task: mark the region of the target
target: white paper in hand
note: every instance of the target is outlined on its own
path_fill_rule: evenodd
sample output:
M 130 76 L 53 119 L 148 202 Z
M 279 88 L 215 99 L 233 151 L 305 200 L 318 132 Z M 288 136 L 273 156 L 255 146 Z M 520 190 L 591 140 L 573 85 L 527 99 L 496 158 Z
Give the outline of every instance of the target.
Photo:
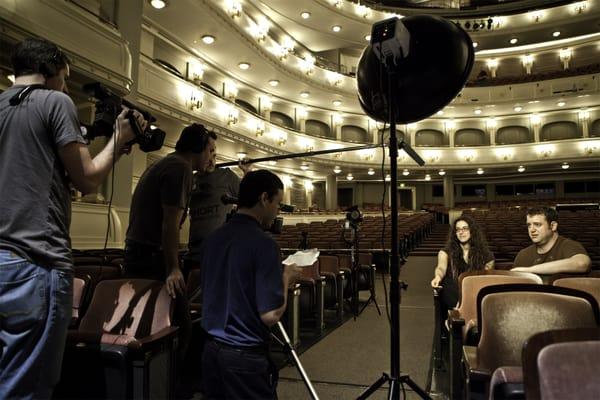
M 320 251 L 317 248 L 299 251 L 289 256 L 282 262 L 284 265 L 288 265 L 295 264 L 299 267 L 303 267 L 312 265 L 318 258 Z

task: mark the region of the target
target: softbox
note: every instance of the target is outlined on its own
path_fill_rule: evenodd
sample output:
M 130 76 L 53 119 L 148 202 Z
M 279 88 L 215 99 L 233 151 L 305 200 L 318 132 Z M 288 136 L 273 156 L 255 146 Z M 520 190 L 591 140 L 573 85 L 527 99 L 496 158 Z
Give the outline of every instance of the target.
M 393 92 L 396 109 L 395 123 L 404 124 L 415 122 L 431 116 L 449 103 L 460 92 L 468 78 L 474 62 L 474 53 L 472 41 L 467 33 L 453 23 L 439 17 L 424 15 L 406 17 L 400 20 L 409 36 L 409 50 L 405 57 L 391 70 L 386 69 L 378 58 L 373 48 L 375 37 L 365 49 L 358 64 L 357 79 L 359 101 L 366 114 L 379 121 L 390 122 L 388 87 Z

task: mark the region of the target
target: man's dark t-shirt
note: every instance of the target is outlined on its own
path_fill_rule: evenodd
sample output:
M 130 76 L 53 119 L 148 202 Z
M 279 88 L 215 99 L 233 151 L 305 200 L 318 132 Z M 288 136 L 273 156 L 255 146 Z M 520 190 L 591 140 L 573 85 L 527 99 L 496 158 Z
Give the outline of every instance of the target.
M 262 345 L 270 340 L 270 329 L 261 321 L 260 314 L 277 309 L 283 305 L 283 272 L 277 244 L 261 227 L 253 217 L 238 213 L 209 236 L 202 245 L 201 258 L 203 305 L 202 327 L 212 336 L 222 342 L 235 346 L 253 346 Z
M 536 245 L 533 244 L 520 251 L 515 258 L 513 267 L 530 267 L 534 265 L 541 264 L 553 261 L 565 259 L 569 258 L 577 254 L 582 254 L 587 255 L 585 248 L 579 243 L 573 240 L 560 236 L 559 236 L 550 250 L 543 254 L 538 254 Z
M 129 241 L 158 248 L 161 244 L 163 212 L 163 205 L 185 209 L 188 203 L 192 180 L 192 169 L 190 164 L 175 153 L 171 153 L 155 163 L 144 172 L 137 185 L 132 198 L 129 222 L 126 238 Z

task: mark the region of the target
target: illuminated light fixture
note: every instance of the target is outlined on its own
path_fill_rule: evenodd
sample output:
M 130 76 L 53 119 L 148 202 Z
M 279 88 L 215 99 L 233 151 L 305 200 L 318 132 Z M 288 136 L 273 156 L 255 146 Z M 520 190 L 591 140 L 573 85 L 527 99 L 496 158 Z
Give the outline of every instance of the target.
M 237 1 L 233 0 L 228 0 L 226 2 L 227 12 L 231 18 L 241 17 L 242 8 L 242 4 Z
M 439 110 L 436 114 L 440 116 L 444 114 L 444 111 L 443 110 Z
M 251 64 L 247 62 L 240 62 L 238 65 L 239 68 L 243 70 L 248 70 L 251 66 Z
M 333 6 L 339 9 L 342 8 L 342 0 L 333 0 L 332 3 Z
M 336 166 L 333 168 L 333 172 L 336 174 L 337 174 L 341 173 L 342 169 L 338 166 Z
M 496 149 L 495 152 L 497 157 L 505 161 L 506 161 L 512 158 L 514 153 L 512 149 Z
M 518 39 L 516 38 L 511 38 L 509 41 L 510 44 L 516 44 L 518 41 Z
M 282 40 L 281 47 L 289 54 L 293 52 L 295 47 L 295 42 L 288 36 L 284 36 Z
M 580 14 L 587 9 L 587 1 L 580 1 L 578 2 L 577 2 L 572 5 L 573 9 L 574 12 Z
M 367 173 L 371 176 L 375 174 L 375 170 L 373 168 L 369 168 Z
M 296 113 L 297 117 L 301 119 L 305 119 L 306 118 L 308 114 L 308 109 L 306 108 L 307 107 L 301 106 L 297 108 Z
M 450 131 L 454 130 L 456 125 L 455 124 L 454 120 L 451 119 L 449 120 L 444 121 L 444 125 L 446 129 L 446 130 Z
M 519 105 L 517 105 L 512 109 L 516 112 L 519 112 L 523 110 L 523 107 Z
M 273 80 L 269 80 L 269 82 L 268 82 L 270 86 L 275 87 L 279 85 L 280 81 L 275 79 L 271 79 Z
M 305 180 L 304 181 L 304 186 L 307 191 L 312 191 L 314 187 L 313 184 L 312 180 L 308 179 L 307 179 Z
M 554 31 L 552 34 L 553 37 L 559 37 L 561 34 L 561 32 L 559 31 Z
M 334 25 L 333 27 L 332 25 L 332 31 L 337 33 L 341 31 L 342 29 L 342 27 L 338 25 Z
M 236 154 L 236 155 L 238 159 L 239 160 L 243 160 L 247 158 L 247 153 L 245 152 L 239 152 L 237 153 Z
M 478 108 L 474 110 L 474 114 L 479 115 L 482 113 L 482 110 Z
M 301 17 L 304 19 L 309 19 L 311 17 L 311 13 L 307 11 L 303 11 L 302 13 L 301 11 Z
M 539 10 L 534 10 L 536 11 L 531 11 L 529 14 L 530 18 L 535 22 L 539 22 L 544 16 L 544 15 L 543 11 Z
M 282 61 L 286 59 L 288 55 L 288 52 L 286 48 L 277 43 L 274 43 L 272 47 L 270 49 L 271 53 L 277 57 L 278 59 Z
M 346 177 L 346 178 L 348 181 L 352 181 L 354 178 L 352 174 L 353 173 L 348 173 Z
M 486 120 L 486 124 L 489 130 L 490 129 L 496 128 L 497 124 L 495 117 L 491 117 Z
M 552 153 L 553 151 L 553 146 L 551 145 L 538 145 L 536 149 L 540 157 L 548 158 Z
M 224 82 L 224 94 L 226 98 L 232 101 L 234 101 L 238 93 L 238 89 L 236 83 L 232 81 L 228 80 Z
M 342 101 L 340 100 L 333 100 L 332 103 L 334 106 L 340 106 L 342 103 Z
M 440 153 L 439 151 L 431 150 L 429 151 L 425 151 L 423 155 L 429 162 L 434 163 L 440 160 Z
M 261 137 L 264 135 L 265 129 L 265 125 L 264 121 L 258 120 L 257 119 L 255 129 L 255 133 L 256 137 Z
M 476 156 L 476 152 L 472 150 L 460 150 L 458 154 L 462 158 L 467 162 L 470 162 L 474 160 Z
M 563 162 L 561 166 L 562 169 L 565 170 L 570 168 L 570 166 L 568 162 Z
M 403 176 L 408 176 L 410 173 L 408 169 L 404 169 L 402 173 Z
M 386 182 L 390 182 L 391 180 L 391 176 L 390 174 L 386 174 L 385 179 Z
M 161 9 L 165 8 L 168 4 L 169 3 L 165 0 L 151 0 L 150 3 L 153 8 L 157 9 Z
M 300 93 L 300 97 L 304 98 L 308 98 L 310 94 L 308 91 L 303 91 L 301 92 Z
M 206 34 L 208 35 L 203 35 L 201 38 L 202 42 L 206 43 L 204 44 L 209 44 L 209 45 L 214 43 L 216 39 L 215 36 L 210 35 Z
M 426 180 L 424 181 L 430 181 L 431 179 L 431 178 L 430 174 L 426 174 L 424 179 Z
M 528 104 L 536 104 L 540 102 L 539 100 L 532 100 L 528 101 Z
M 537 114 L 532 114 L 530 118 L 530 120 L 532 124 L 537 126 L 538 125 L 541 123 L 541 117 Z
M 270 27 L 270 23 L 265 17 L 261 16 L 255 22 L 251 22 L 248 29 L 251 36 L 255 38 L 259 43 L 265 40 L 268 34 Z
M 309 169 L 309 168 L 308 164 L 304 163 L 302 163 L 300 167 L 301 170 L 305 171 Z
M 272 160 L 268 161 L 268 164 L 272 166 L 273 166 L 277 165 L 277 161 L 275 160 Z
M 227 124 L 229 125 L 233 125 L 237 123 L 238 121 L 239 116 L 239 112 L 235 107 L 231 107 L 228 114 L 227 119 Z
M 439 170 L 438 174 L 441 176 L 443 176 L 447 173 L 443 170 L 445 169 L 440 169 L 442 170 Z
M 473 48 L 477 48 L 479 44 L 478 42 L 474 41 L 473 44 Z
M 591 156 L 598 148 L 598 146 L 593 142 L 590 142 L 582 144 L 582 148 L 585 154 L 589 155 Z
M 370 15 L 370 8 L 369 8 L 364 5 L 357 4 L 355 8 L 356 14 L 362 17 L 363 18 L 368 18 Z
M 522 57 L 522 63 L 526 70 L 527 75 L 528 74 L 531 74 L 531 70 L 533 63 L 533 56 L 529 54 L 527 54 Z
M 478 168 L 476 172 L 479 176 L 480 175 L 484 174 L 484 172 L 483 168 Z
M 486 61 L 486 64 L 491 73 L 491 77 L 494 78 L 496 77 L 496 73 L 498 65 L 498 60 L 496 59 L 490 59 Z
M 306 54 L 303 59 L 299 59 L 299 66 L 302 71 L 307 75 L 311 75 L 314 71 L 315 59 L 312 55 L 308 54 Z
M 327 79 L 330 84 L 334 86 L 338 86 L 342 85 L 343 82 L 342 75 L 336 72 L 328 71 L 327 74 Z
M 280 146 L 285 146 L 287 142 L 287 136 L 284 134 L 286 133 L 280 133 L 277 139 L 277 144 Z
M 557 104 L 558 107 L 564 107 L 566 104 L 566 102 L 561 100 L 562 101 L 558 101 Z
M 559 51 L 559 56 L 560 60 L 563 62 L 563 66 L 564 70 L 569 68 L 569 63 L 572 57 L 572 50 L 569 48 L 564 48 Z
M 400 187 L 403 188 L 405 187 L 405 183 L 400 183 Z M 391 181 L 391 178 L 390 179 Z
M 197 84 L 201 82 L 203 78 L 204 74 L 204 66 L 195 60 L 191 60 L 193 61 L 186 62 L 186 79 L 190 80 Z
M 371 39 L 371 35 L 369 34 L 367 35 L 365 35 L 364 38 L 366 41 L 370 42 Z
M 340 124 L 342 123 L 344 119 L 342 114 L 340 113 L 335 113 L 333 114 L 332 115 L 332 120 L 334 124 Z
M 523 173 L 526 170 L 524 166 L 522 165 L 520 165 L 517 170 L 519 173 Z
M 586 109 L 581 109 L 578 113 L 578 115 L 579 119 L 583 121 L 587 121 L 589 118 L 589 111 Z
M 272 109 L 273 104 L 270 97 L 268 96 L 261 96 L 260 99 L 260 104 L 262 111 L 266 111 L 267 112 L 272 110 Z
M 190 96 L 190 97 L 187 102 L 188 109 L 192 111 L 197 110 L 201 108 L 203 104 L 203 101 L 204 93 L 195 89 L 192 89 Z

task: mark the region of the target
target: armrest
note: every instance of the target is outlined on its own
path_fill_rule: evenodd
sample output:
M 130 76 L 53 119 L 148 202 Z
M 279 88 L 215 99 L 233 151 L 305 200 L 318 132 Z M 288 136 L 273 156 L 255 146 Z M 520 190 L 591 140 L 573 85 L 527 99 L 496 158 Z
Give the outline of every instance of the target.
M 477 351 L 477 347 L 473 346 L 463 346 L 463 358 L 465 365 L 465 369 L 467 373 L 470 380 L 485 380 L 491 378 L 491 373 L 488 369 L 479 367 L 479 363 Z

